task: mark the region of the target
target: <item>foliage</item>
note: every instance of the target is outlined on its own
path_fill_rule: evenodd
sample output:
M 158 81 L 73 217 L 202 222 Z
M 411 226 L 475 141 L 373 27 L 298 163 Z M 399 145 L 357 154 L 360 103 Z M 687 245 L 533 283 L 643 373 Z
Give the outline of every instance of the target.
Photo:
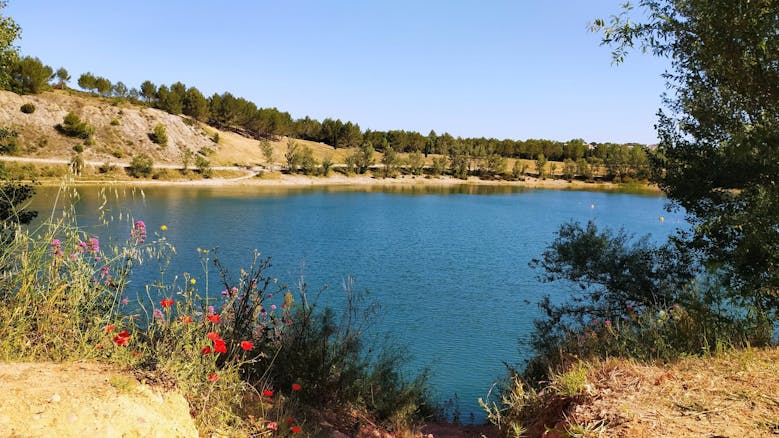
M 445 173 L 447 165 L 447 161 L 446 157 L 435 157 L 432 161 L 431 171 L 433 175 L 437 176 Z
M 421 175 L 423 171 L 424 167 L 424 158 L 422 153 L 418 151 L 414 151 L 409 154 L 406 163 L 409 169 L 409 172 L 413 175 Z
M 151 102 L 151 100 L 155 97 L 157 88 L 155 84 L 150 81 L 146 80 L 141 84 L 140 89 L 140 95 L 145 98 L 147 102 Z
M 643 21 L 629 20 L 633 13 L 629 5 L 609 22 L 596 19 L 593 29 L 603 32 L 603 43 L 613 45 L 615 61 L 621 62 L 630 49 L 637 46 L 658 56 L 670 58 L 672 67 L 666 74 L 670 91 L 666 98 L 667 111 L 661 113 L 658 124 L 660 139 L 656 174 L 659 184 L 676 206 L 684 208 L 693 227 L 684 241 L 704 258 L 707 264 L 722 271 L 731 297 L 774 320 L 779 309 L 779 251 L 779 190 L 776 181 L 779 170 L 779 157 L 775 146 L 779 135 L 779 37 L 775 31 L 779 24 L 777 5 L 768 1 L 731 3 L 725 0 L 677 2 L 668 0 L 645 0 L 638 3 L 645 13 Z
M 646 360 L 661 359 L 667 360 L 687 354 L 696 354 L 712 351 L 719 345 L 763 345 L 771 340 L 771 328 L 761 313 L 752 309 L 740 309 L 722 288 L 722 272 L 708 271 L 696 263 L 692 254 L 671 242 L 661 245 L 653 244 L 648 238 L 634 239 L 623 232 L 601 231 L 590 222 L 586 227 L 576 224 L 563 224 L 554 241 L 533 265 L 542 270 L 541 280 L 549 282 L 561 282 L 573 286 L 565 301 L 546 296 L 540 305 L 546 317 L 535 322 L 536 330 L 531 343 L 537 355 L 527 365 L 525 376 L 531 383 L 543 379 L 550 370 L 559 369 L 571 356 L 584 359 L 592 357 L 623 356 Z
M 201 155 L 197 155 L 195 159 L 195 166 L 197 167 L 198 171 L 202 176 L 206 178 L 210 178 L 213 174 L 213 170 L 212 170 L 210 162 L 206 158 Z
M 13 62 L 9 71 L 10 77 L 9 82 L 11 91 L 21 94 L 37 94 L 47 90 L 49 86 L 48 80 L 53 76 L 53 71 L 51 67 L 43 64 L 40 59 L 31 57 L 24 57 Z
M 25 103 L 20 107 L 20 111 L 25 114 L 33 114 L 36 109 L 35 105 L 31 103 Z
M 158 122 L 153 129 L 153 132 L 148 135 L 151 141 L 163 147 L 166 147 L 168 143 L 168 139 L 167 132 L 165 126 Z
M 313 150 L 309 146 L 305 146 L 300 150 L 298 158 L 300 165 L 300 170 L 303 174 L 308 175 L 312 175 L 316 172 L 317 168 L 317 163 L 313 155 Z
M 194 157 L 194 153 L 190 149 L 186 147 L 181 147 L 180 152 L 180 157 L 182 165 L 182 169 L 184 173 L 188 172 L 189 167 L 192 162 Z
M 326 155 L 322 158 L 321 169 L 321 175 L 327 177 L 330 173 L 332 169 L 333 164 L 333 160 L 331 155 L 330 154 Z
M 469 164 L 469 155 L 466 146 L 463 144 L 454 144 L 449 151 L 449 157 L 450 169 L 453 176 L 457 178 L 464 179 L 468 178 Z
M 547 173 L 546 168 L 548 161 L 544 154 L 539 154 L 536 160 L 535 165 L 536 169 L 537 177 L 541 179 L 545 178 Z
M 94 133 L 94 128 L 89 125 L 86 121 L 82 121 L 78 115 L 71 111 L 64 116 L 62 123 L 57 125 L 56 127 L 58 131 L 68 136 L 85 139 L 89 139 Z
M 146 177 L 150 176 L 153 170 L 153 159 L 148 155 L 144 153 L 134 155 L 127 170 L 128 174 L 136 178 Z
M 289 296 L 285 301 L 291 310 L 287 318 L 295 323 L 289 325 L 282 335 L 282 346 L 276 360 L 286 366 L 271 368 L 271 377 L 282 387 L 288 387 L 296 381 L 312 390 L 300 395 L 303 403 L 315 409 L 324 409 L 336 403 L 342 403 L 366 406 L 380 420 L 409 425 L 410 420 L 430 413 L 430 406 L 427 400 L 426 373 L 409 382 L 405 380 L 399 370 L 405 360 L 400 349 L 382 347 L 373 359 L 366 354 L 365 331 L 378 310 L 376 303 L 366 303 L 364 295 L 354 291 L 352 280 L 348 279 L 343 286 L 346 300 L 342 315 L 338 318 L 330 307 L 318 312 L 316 308 L 316 297 L 312 302 L 306 294 L 306 284 L 302 283 L 299 302 L 293 303 Z
M 397 173 L 397 167 L 400 160 L 397 154 L 393 148 L 388 145 L 384 150 L 384 154 L 380 162 L 384 165 L 383 172 L 385 178 L 394 178 Z
M 294 139 L 289 139 L 287 143 L 287 150 L 285 154 L 285 158 L 287 163 L 288 171 L 291 173 L 296 173 L 300 165 L 301 158 L 299 149 L 299 145 Z
M 10 82 L 9 71 L 11 67 L 16 61 L 18 57 L 18 49 L 13 45 L 14 41 L 18 39 L 22 30 L 11 17 L 0 14 L 0 88 L 7 88 Z M 7 5 L 7 0 L 0 0 L 0 13 Z
M 273 161 L 274 151 L 272 146 L 270 142 L 266 139 L 265 139 L 260 142 L 260 148 L 264 158 L 266 164 L 272 172 L 273 168 Z
M 5 155 L 15 155 L 19 150 L 18 137 L 18 133 L 14 130 L 7 128 L 0 128 L 0 154 Z
M 360 174 L 366 173 L 370 167 L 374 164 L 374 154 L 375 150 L 371 142 L 363 142 L 355 151 L 353 155 L 354 157 L 354 163 L 356 168 L 356 172 Z
M 76 175 L 80 175 L 84 168 L 85 164 L 84 160 L 80 152 L 72 157 L 69 163 L 69 166 L 72 173 Z
M 6 177 L 4 167 L 0 165 L 0 198 L 0 272 L 4 272 L 8 266 L 6 254 L 15 235 L 17 225 L 25 225 L 30 223 L 37 215 L 37 211 L 27 209 L 26 205 L 35 193 L 34 186 L 27 184 L 23 184 L 17 181 L 9 180 Z

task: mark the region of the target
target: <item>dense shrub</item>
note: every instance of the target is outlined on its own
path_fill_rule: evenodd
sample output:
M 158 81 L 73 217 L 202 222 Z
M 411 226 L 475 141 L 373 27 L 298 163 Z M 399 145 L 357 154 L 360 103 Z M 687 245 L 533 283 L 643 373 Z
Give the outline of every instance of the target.
M 213 172 L 209 161 L 201 155 L 197 155 L 195 159 L 195 166 L 197 167 L 198 171 L 203 177 L 208 178 L 212 176 Z
M 159 122 L 154 128 L 152 133 L 148 134 L 151 141 L 163 147 L 166 147 L 168 143 L 168 138 L 166 130 L 164 126 Z
M 770 325 L 749 308 L 740 307 L 729 298 L 718 272 L 705 270 L 694 261 L 693 254 L 671 241 L 662 245 L 652 243 L 648 236 L 637 240 L 623 232 L 601 231 L 592 223 L 584 227 L 575 223 L 563 225 L 552 243 L 533 265 L 541 269 L 541 280 L 571 285 L 568 299 L 558 304 L 548 296 L 539 304 L 546 317 L 537 321 L 532 346 L 536 354 L 527 365 L 525 376 L 531 383 L 546 378 L 549 371 L 565 365 L 567 358 L 601 358 L 617 356 L 648 360 L 668 360 L 685 355 L 710 352 L 723 345 L 764 345 L 772 339 Z
M 31 103 L 25 103 L 20 107 L 20 111 L 25 114 L 32 114 L 36 109 L 35 105 Z
M 0 154 L 7 155 L 14 155 L 19 152 L 18 133 L 14 130 L 6 128 L 0 128 Z
M 94 128 L 89 125 L 86 121 L 82 121 L 78 115 L 71 111 L 66 114 L 62 123 L 57 125 L 56 129 L 65 135 L 72 137 L 81 138 L 86 140 L 91 138 L 94 132 Z
M 138 178 L 144 177 L 148 177 L 152 174 L 153 168 L 153 159 L 146 154 L 142 153 L 133 157 L 127 171 L 129 175 Z

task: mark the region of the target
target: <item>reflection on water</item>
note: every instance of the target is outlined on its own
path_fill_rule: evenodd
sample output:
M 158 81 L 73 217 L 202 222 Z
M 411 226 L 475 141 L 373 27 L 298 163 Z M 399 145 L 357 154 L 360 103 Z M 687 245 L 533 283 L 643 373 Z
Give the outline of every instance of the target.
M 236 187 L 79 188 L 80 199 L 75 206 L 81 225 L 107 241 L 121 242 L 128 237 L 130 217 L 144 219 L 152 235 L 166 225 L 165 237 L 178 248 L 169 274 L 193 273 L 201 293 L 220 294 L 217 287 L 206 289 L 203 269 L 197 257 L 196 248 L 217 248 L 233 279 L 250 261 L 253 248 L 273 257 L 272 275 L 289 284 L 295 284 L 302 272 L 313 291 L 326 284 L 331 286 L 323 296 L 323 304 L 339 307 L 344 303 L 339 286 L 349 274 L 355 277 L 357 289 L 366 289 L 382 305 L 381 318 L 373 327 L 375 336 L 394 339 L 406 346 L 416 370 L 429 365 L 433 372 L 431 384 L 442 401 L 457 393 L 463 418 L 484 419 L 475 399 L 485 396 L 492 382 L 506 372 L 502 362 L 519 363 L 526 351 L 519 348 L 532 331 L 532 320 L 540 315 L 535 304 L 544 293 L 563 300 L 568 290 L 541 282 L 527 264 L 541 253 L 563 221 L 593 221 L 601 226 L 622 227 L 639 235 L 649 233 L 661 240 L 682 220 L 682 214 L 663 211 L 664 198 L 609 192 L 534 190 L 508 186 L 463 184 L 456 186 L 426 186 Z M 145 265 L 135 274 L 130 292 L 142 295 L 146 283 L 160 276 L 154 267 Z M 58 190 L 41 187 L 32 207 L 44 212 L 50 209 Z M 115 220 L 104 226 L 97 218 L 98 211 Z

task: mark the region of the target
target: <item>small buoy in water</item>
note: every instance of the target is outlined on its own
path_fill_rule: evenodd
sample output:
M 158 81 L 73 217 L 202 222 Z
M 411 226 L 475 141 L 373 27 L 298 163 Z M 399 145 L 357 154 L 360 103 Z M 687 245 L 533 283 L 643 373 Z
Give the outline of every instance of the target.
M 665 218 L 664 220 L 664 216 L 660 216 L 659 219 L 659 220 L 661 223 L 664 222 Z
M 592 203 L 590 206 L 591 209 L 594 209 L 595 207 L 594 203 L 593 205 Z

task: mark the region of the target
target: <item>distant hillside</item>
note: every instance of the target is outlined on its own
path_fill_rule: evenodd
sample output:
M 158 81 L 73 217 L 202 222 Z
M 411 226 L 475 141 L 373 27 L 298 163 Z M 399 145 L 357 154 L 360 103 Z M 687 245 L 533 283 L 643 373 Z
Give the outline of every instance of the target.
M 0 91 L 0 128 L 12 129 L 19 134 L 20 156 L 40 158 L 69 158 L 75 154 L 73 147 L 79 144 L 84 145 L 83 158 L 88 161 L 128 162 L 134 154 L 147 153 L 158 164 L 180 164 L 182 149 L 205 155 L 215 165 L 247 165 L 266 164 L 259 147 L 259 141 L 231 132 L 223 132 L 184 116 L 173 115 L 161 110 L 89 95 L 80 92 L 55 90 L 36 95 L 20 95 L 7 91 Z M 95 129 L 94 144 L 85 146 L 83 140 L 66 136 L 55 128 L 71 110 Z M 311 147 L 317 160 L 326 155 L 332 155 L 334 160 L 339 161 L 346 153 L 345 149 L 336 154 L 332 147 L 319 143 L 295 140 L 299 143 Z M 154 143 L 149 136 L 157 124 L 162 124 L 167 132 L 168 144 L 164 147 Z M 283 162 L 286 149 L 286 137 L 271 143 L 274 147 L 274 161 L 277 165 Z M 29 103 L 35 105 L 35 110 L 29 114 L 21 112 L 21 106 Z M 213 142 L 214 134 L 218 134 L 218 143 Z

